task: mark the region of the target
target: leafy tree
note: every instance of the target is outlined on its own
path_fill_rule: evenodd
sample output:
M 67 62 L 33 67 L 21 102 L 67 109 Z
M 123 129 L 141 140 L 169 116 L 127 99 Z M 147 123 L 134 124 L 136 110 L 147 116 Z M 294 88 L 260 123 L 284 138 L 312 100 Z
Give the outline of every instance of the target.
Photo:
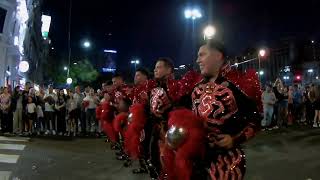
M 99 74 L 97 70 L 92 65 L 89 60 L 85 59 L 80 61 L 75 65 L 76 64 L 71 64 L 70 66 L 70 70 L 69 75 L 72 79 L 73 80 L 73 84 L 89 85 L 96 80 Z M 67 75 L 67 71 L 66 71 L 62 68 L 67 64 L 63 63 L 52 57 L 49 57 L 48 61 L 45 66 L 45 78 L 46 84 L 50 84 L 61 85 L 66 84 Z M 62 61 L 67 62 L 67 60 Z
M 70 76 L 73 80 L 74 84 L 79 84 L 83 83 L 86 84 L 91 83 L 96 80 L 99 74 L 98 72 L 93 66 L 86 58 L 85 60 L 79 61 L 76 65 L 72 64 L 70 68 Z

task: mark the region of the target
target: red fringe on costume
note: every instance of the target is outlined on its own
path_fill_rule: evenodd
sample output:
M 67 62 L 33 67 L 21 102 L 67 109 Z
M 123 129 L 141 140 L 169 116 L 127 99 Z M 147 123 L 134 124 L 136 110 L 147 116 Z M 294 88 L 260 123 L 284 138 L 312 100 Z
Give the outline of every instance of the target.
M 187 129 L 187 134 L 186 138 L 182 144 L 178 148 L 174 150 L 170 147 L 166 145 L 163 152 L 164 154 L 163 159 L 164 166 L 164 170 L 168 175 L 168 180 L 190 180 L 192 173 L 192 164 L 193 160 L 197 158 L 201 158 L 204 156 L 205 148 L 205 131 L 203 123 L 199 118 L 195 116 L 191 110 L 185 109 L 180 109 L 172 111 L 169 115 L 168 127 L 175 126 L 181 128 Z
M 116 134 L 117 134 L 121 133 L 119 134 L 124 135 L 124 130 L 123 128 L 125 124 L 127 124 L 128 113 L 122 112 L 123 113 L 119 113 L 118 116 L 117 114 L 113 121 L 113 127 Z
M 260 82 L 257 74 L 255 70 L 253 69 L 249 69 L 244 73 L 237 71 L 233 70 L 226 74 L 226 78 L 233 83 L 250 98 L 254 100 L 257 104 L 259 112 L 263 112 L 263 107 L 261 97 L 262 92 L 261 91 Z
M 104 132 L 112 142 L 116 142 L 117 141 L 117 137 L 112 125 L 112 121 L 114 117 L 114 111 L 112 107 L 109 102 L 104 102 L 101 106 L 101 115 L 100 119 L 101 119 L 102 128 Z
M 140 139 L 141 133 L 143 130 L 147 119 L 146 114 L 144 109 L 144 105 L 140 104 L 135 104 L 131 106 L 130 111 L 132 115 L 130 124 L 128 126 L 127 130 L 125 134 L 125 140 L 124 142 L 125 150 L 131 158 L 135 159 L 139 158 L 139 157 L 141 153 L 141 145 Z

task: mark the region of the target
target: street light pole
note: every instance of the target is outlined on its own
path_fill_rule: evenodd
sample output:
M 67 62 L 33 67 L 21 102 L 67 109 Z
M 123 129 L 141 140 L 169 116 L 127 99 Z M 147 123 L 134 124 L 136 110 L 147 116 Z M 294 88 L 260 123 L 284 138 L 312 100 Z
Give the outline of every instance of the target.
M 132 59 L 131 64 L 135 64 L 134 65 L 135 70 L 136 72 L 137 64 L 140 64 L 140 60 L 136 59 L 138 60 L 133 60 Z
M 194 67 L 196 63 L 195 62 L 196 57 L 195 56 L 195 50 L 196 52 L 195 43 L 195 38 L 196 40 L 195 31 L 195 23 L 196 19 L 198 19 L 202 17 L 202 15 L 199 9 L 195 8 L 187 8 L 189 9 L 185 9 L 184 14 L 186 19 L 191 19 L 192 21 L 192 47 L 191 45 L 192 53 L 191 52 L 192 59 L 192 63 Z
M 196 49 L 195 44 L 196 39 L 195 41 L 196 37 L 195 39 L 195 19 L 192 19 L 192 52 L 193 66 L 197 65 L 195 64 L 197 63 L 193 60 L 196 58 L 195 53 Z
M 315 43 L 314 45 L 315 41 L 313 40 L 310 42 L 312 43 L 313 53 L 313 57 L 314 61 L 316 61 L 315 48 Z
M 258 66 L 259 74 L 258 72 L 260 84 L 261 82 L 261 75 L 263 74 L 260 74 L 261 70 L 261 57 L 264 57 L 266 53 L 266 50 L 262 49 L 260 49 L 258 53 Z
M 69 29 L 68 34 L 68 47 L 69 51 L 68 56 L 68 68 L 67 73 L 67 77 L 68 79 L 70 74 L 70 70 L 71 54 L 71 21 L 72 17 L 71 19 L 72 15 L 72 0 L 70 0 L 69 11 L 69 27 L 68 31 Z
M 258 56 L 258 70 L 260 74 L 261 68 L 261 63 L 260 56 Z

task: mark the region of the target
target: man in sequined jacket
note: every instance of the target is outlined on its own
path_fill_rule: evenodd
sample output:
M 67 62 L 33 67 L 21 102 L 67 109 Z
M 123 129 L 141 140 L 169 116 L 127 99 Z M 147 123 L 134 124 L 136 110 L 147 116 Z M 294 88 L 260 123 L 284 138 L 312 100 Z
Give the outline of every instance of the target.
M 149 107 L 150 109 L 150 117 L 146 125 L 146 130 L 151 130 L 150 132 L 146 131 L 147 142 L 149 142 L 149 148 L 148 153 L 150 158 L 149 165 L 153 164 L 151 165 L 153 166 L 149 169 L 150 177 L 156 179 L 161 171 L 161 147 L 163 143 L 164 133 L 167 127 L 166 128 L 167 113 L 171 110 L 172 106 L 172 102 L 169 96 L 168 80 L 173 78 L 173 73 L 174 67 L 170 59 L 166 58 L 159 58 L 156 63 L 154 71 L 154 77 L 156 81 L 156 87 L 151 90 L 150 95 Z
M 230 65 L 226 62 L 225 56 L 225 50 L 221 42 L 214 40 L 209 40 L 206 44 L 200 47 L 197 60 L 203 79 L 193 90 L 192 97 L 193 110 L 196 115 L 204 120 L 207 136 L 206 151 L 203 165 L 208 173 L 204 173 L 214 180 L 235 179 L 239 180 L 244 178 L 245 170 L 245 163 L 244 154 L 240 145 L 253 137 L 260 128 L 261 97 L 260 84 L 255 72 L 251 71 L 244 73 L 240 73 L 232 69 Z

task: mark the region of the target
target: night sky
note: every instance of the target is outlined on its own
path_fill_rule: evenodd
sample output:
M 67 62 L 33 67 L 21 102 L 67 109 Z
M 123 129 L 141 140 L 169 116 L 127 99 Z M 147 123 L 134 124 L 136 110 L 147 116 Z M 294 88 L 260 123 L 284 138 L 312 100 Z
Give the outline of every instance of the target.
M 203 15 L 201 19 L 196 21 L 195 28 L 197 40 L 201 41 L 203 28 L 209 23 L 215 25 L 217 29 L 216 37 L 224 42 L 230 55 L 235 55 L 240 53 L 245 49 L 249 47 L 270 46 L 280 38 L 291 37 L 320 40 L 319 36 L 320 30 L 320 0 L 312 0 L 297 1 L 291 0 L 270 0 L 266 1 L 250 0 L 208 0 L 196 1 L 174 0 L 151 0 L 145 1 L 137 0 L 73 0 L 72 15 L 72 58 L 76 60 L 77 58 L 103 51 L 103 49 L 114 49 L 118 51 L 118 64 L 127 65 L 132 58 L 140 58 L 144 66 L 152 66 L 157 57 L 171 57 L 176 65 L 190 63 L 192 59 L 192 22 L 184 18 L 184 7 L 199 7 Z M 51 28 L 49 36 L 55 49 L 53 54 L 57 56 L 64 56 L 67 52 L 67 39 L 69 0 L 44 0 L 43 13 L 52 16 Z M 81 46 L 81 42 L 86 39 L 90 40 L 94 46 L 89 50 L 84 50 Z

